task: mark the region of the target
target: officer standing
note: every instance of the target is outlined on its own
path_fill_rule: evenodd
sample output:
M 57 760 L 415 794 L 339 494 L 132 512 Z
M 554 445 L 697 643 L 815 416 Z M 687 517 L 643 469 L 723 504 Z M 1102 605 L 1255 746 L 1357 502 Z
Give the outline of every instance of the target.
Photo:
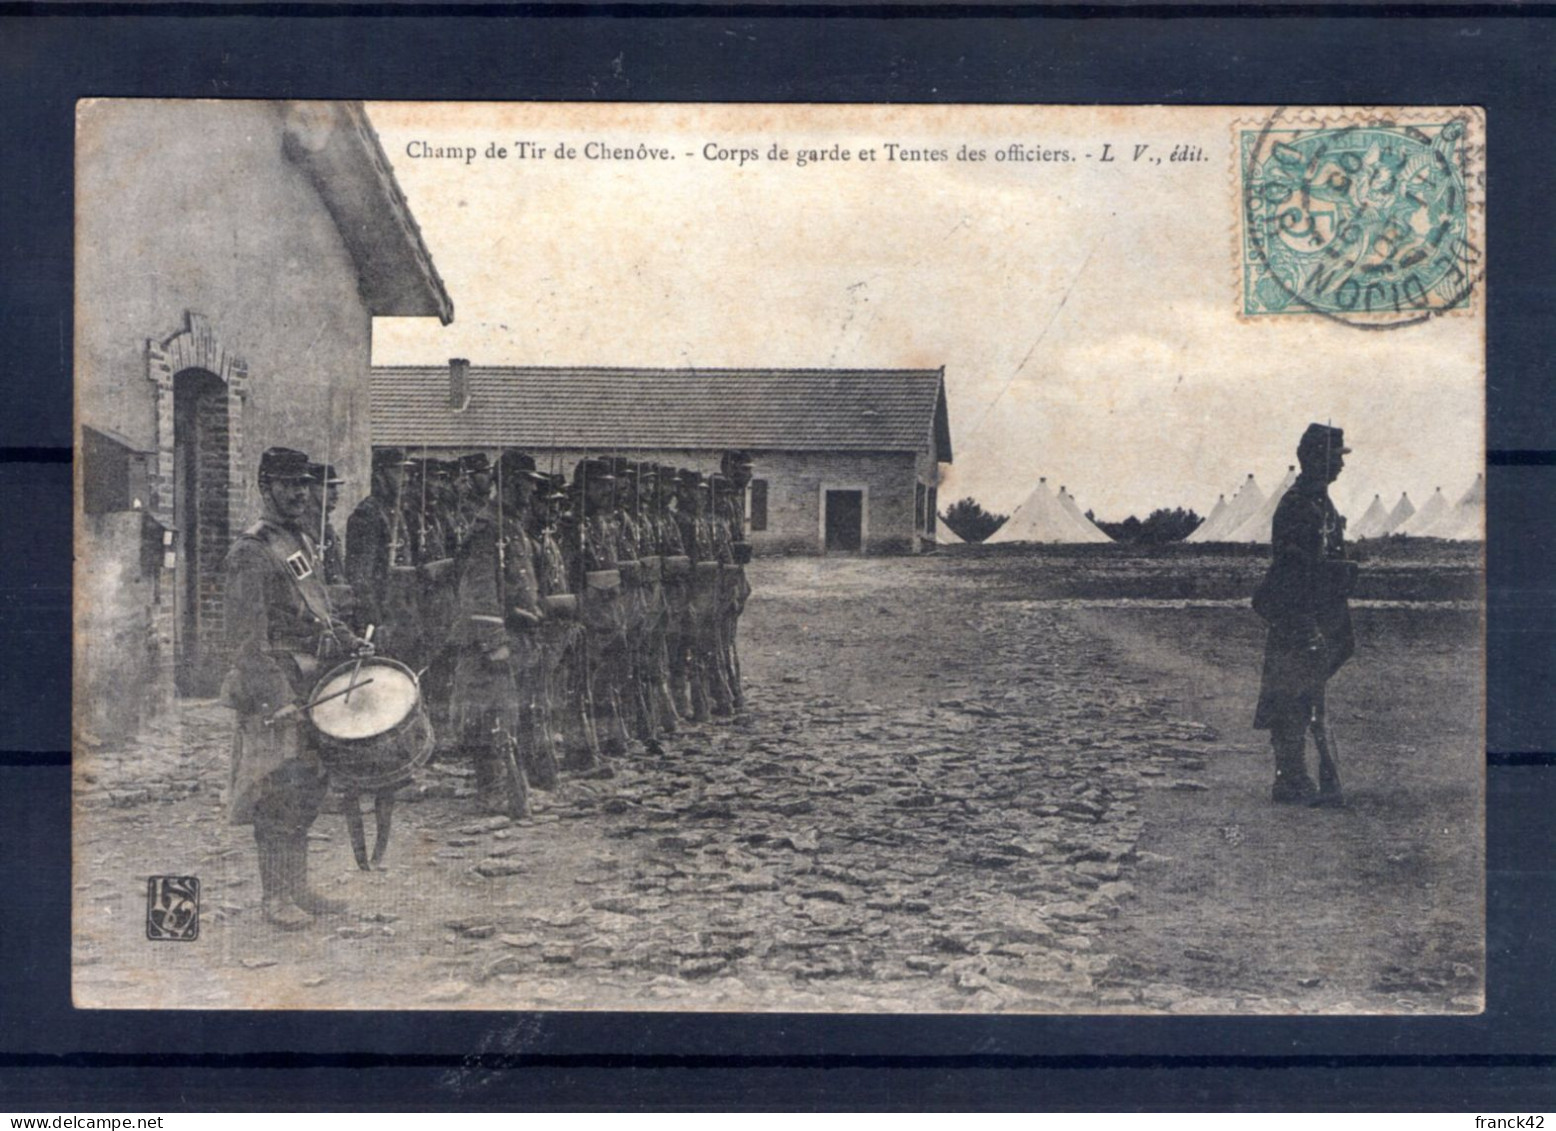
M 295 930 L 307 926 L 316 914 L 340 914 L 346 906 L 311 889 L 307 877 L 307 831 L 315 820 L 328 785 L 313 732 L 299 710 L 329 663 L 372 649 L 331 613 L 314 545 L 302 527 L 308 513 L 312 479 L 306 454 L 279 446 L 263 452 L 257 475 L 263 516 L 236 540 L 226 557 L 225 628 L 231 667 L 222 685 L 222 701 L 238 713 L 228 799 L 231 823 L 252 825 L 258 853 L 265 919 L 280 929 Z
M 1254 727 L 1270 731 L 1276 770 L 1271 800 L 1281 804 L 1341 805 L 1342 801 L 1337 752 L 1327 724 L 1326 683 L 1354 653 L 1354 639 L 1347 599 L 1354 585 L 1357 565 L 1345 557 L 1344 522 L 1328 496 L 1328 486 L 1339 476 L 1347 453 L 1342 429 L 1313 423 L 1303 433 L 1297 451 L 1301 471 L 1272 516 L 1272 565 L 1254 597 L 1254 608 L 1269 626 Z M 1319 756 L 1319 780 L 1316 786 L 1306 770 L 1305 739 L 1311 729 Z

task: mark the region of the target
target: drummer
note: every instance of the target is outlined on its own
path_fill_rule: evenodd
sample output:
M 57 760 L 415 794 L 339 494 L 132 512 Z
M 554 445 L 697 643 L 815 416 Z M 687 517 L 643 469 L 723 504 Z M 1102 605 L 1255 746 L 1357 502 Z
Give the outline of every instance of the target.
M 252 825 L 258 851 L 264 918 L 283 931 L 309 926 L 315 915 L 343 913 L 345 904 L 313 891 L 307 880 L 307 832 L 317 815 L 328 785 L 312 732 L 298 710 L 330 662 L 372 650 L 331 612 L 319 560 L 303 525 L 309 513 L 313 478 L 306 453 L 278 446 L 262 453 L 257 476 L 263 517 L 236 539 L 226 558 L 225 627 L 231 667 L 222 685 L 222 701 L 238 712 L 229 793 L 229 821 Z

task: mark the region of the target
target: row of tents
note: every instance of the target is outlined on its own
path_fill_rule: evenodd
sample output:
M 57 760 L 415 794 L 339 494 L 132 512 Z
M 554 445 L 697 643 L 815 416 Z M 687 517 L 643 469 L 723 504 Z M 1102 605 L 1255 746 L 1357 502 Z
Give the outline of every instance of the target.
M 1347 536 L 1353 540 L 1398 536 L 1442 539 L 1449 541 L 1479 541 L 1484 539 L 1485 493 L 1483 475 L 1478 475 L 1472 485 L 1452 504 L 1439 486 L 1419 511 L 1405 492 L 1390 509 L 1377 493 L 1361 516 L 1347 524 Z M 1229 503 L 1224 495 L 1219 498 L 1207 519 L 1186 538 L 1189 543 L 1270 543 L 1273 518 L 1282 497 L 1296 479 L 1296 467 L 1289 467 L 1284 480 L 1266 497 L 1251 472 Z
M 1484 539 L 1484 475 L 1480 475 L 1456 503 L 1450 503 L 1440 487 L 1418 511 L 1405 492 L 1390 509 L 1377 494 L 1360 518 L 1348 524 L 1347 535 L 1352 540 L 1397 536 L 1431 538 L 1453 541 L 1479 541 Z M 1113 540 L 1081 511 L 1078 505 L 1063 485 L 1054 493 L 1043 477 L 1028 497 L 996 531 L 985 540 L 987 544 L 1010 543 L 1075 544 L 1109 542 Z M 1204 522 L 1186 538 L 1189 543 L 1270 543 L 1274 516 L 1281 498 L 1296 480 L 1296 469 L 1293 465 L 1273 492 L 1265 495 L 1251 472 L 1229 501 L 1222 494 Z M 942 545 L 963 543 L 942 519 L 938 525 L 937 540 Z

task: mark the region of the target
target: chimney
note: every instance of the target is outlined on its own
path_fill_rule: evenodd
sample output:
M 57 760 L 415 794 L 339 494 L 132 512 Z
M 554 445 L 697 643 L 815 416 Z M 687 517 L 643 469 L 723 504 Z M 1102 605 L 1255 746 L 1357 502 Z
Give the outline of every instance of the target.
M 461 412 L 469 407 L 471 395 L 468 359 L 458 358 L 451 358 L 449 362 L 449 407 L 454 412 Z

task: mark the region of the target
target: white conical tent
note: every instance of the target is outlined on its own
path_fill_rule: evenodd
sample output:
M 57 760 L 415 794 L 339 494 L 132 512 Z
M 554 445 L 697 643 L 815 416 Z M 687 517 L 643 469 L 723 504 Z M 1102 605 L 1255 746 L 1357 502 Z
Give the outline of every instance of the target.
M 985 540 L 986 544 L 1009 543 L 1034 543 L 1071 544 L 1096 540 L 1077 525 L 1057 496 L 1047 487 L 1046 478 L 1042 478 L 1027 498 L 997 530 Z
M 1263 493 L 1251 472 L 1214 525 L 1208 520 L 1189 535 L 1185 541 L 1201 543 L 1222 541 L 1261 507 L 1265 501 Z
M 1218 498 L 1215 504 L 1206 518 L 1201 521 L 1199 526 L 1195 528 L 1197 530 L 1212 523 L 1219 523 L 1228 505 L 1223 493 Z
M 1408 536 L 1419 536 L 1433 525 L 1450 510 L 1450 505 L 1439 486 L 1426 503 L 1395 530 L 1396 533 Z
M 1375 494 L 1372 501 L 1359 519 L 1353 524 L 1349 524 L 1347 533 L 1352 538 L 1377 538 L 1387 533 L 1390 525 L 1390 516 L 1379 495 Z
M 1476 541 L 1484 539 L 1484 475 L 1478 475 L 1475 481 L 1457 503 L 1432 523 L 1415 532 L 1417 536 L 1439 538 L 1456 541 Z
M 1084 541 L 1093 543 L 1112 542 L 1112 538 L 1081 511 L 1073 496 L 1069 494 L 1066 487 L 1061 485 L 1058 497 L 1061 504 L 1074 522 Z
M 1289 466 L 1285 477 L 1262 503 L 1257 510 L 1218 541 L 1268 544 L 1272 539 L 1273 517 L 1282 497 L 1290 488 L 1297 478 L 1295 466 Z
M 935 540 L 938 545 L 961 545 L 966 544 L 964 539 L 958 536 L 946 522 L 943 517 L 938 517 L 935 527 Z
M 1415 514 L 1415 508 L 1406 492 L 1402 492 L 1400 498 L 1390 512 L 1388 524 L 1383 534 L 1395 534 L 1403 524 Z

